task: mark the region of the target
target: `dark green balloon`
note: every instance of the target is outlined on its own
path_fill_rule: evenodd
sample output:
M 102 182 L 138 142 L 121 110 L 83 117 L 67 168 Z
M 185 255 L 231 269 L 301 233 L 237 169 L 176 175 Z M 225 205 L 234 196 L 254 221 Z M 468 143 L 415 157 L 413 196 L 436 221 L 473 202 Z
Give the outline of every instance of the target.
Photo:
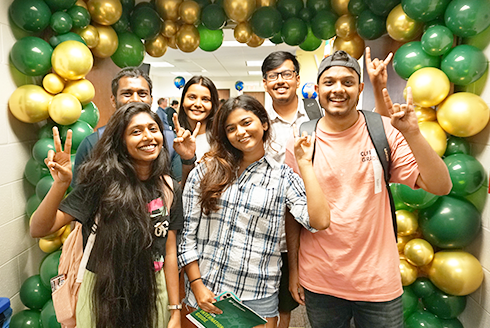
M 283 43 L 282 34 L 281 36 L 281 31 L 279 31 L 279 32 L 275 34 L 271 39 L 270 37 L 270 41 L 275 44 L 279 44 Z
M 47 255 L 41 262 L 39 271 L 40 273 L 41 281 L 45 287 L 50 288 L 50 279 L 58 275 L 59 258 L 61 254 L 61 250 L 59 250 Z
M 44 306 L 41 311 L 41 321 L 43 325 L 44 328 L 61 328 L 61 325 L 58 323 L 55 312 L 52 299 L 49 299 Z
M 387 16 L 395 6 L 396 6 L 402 1 L 400 0 L 386 0 L 382 1 L 376 0 L 364 0 L 364 1 L 370 10 L 377 15 L 383 16 Z
M 276 7 L 277 9 L 281 14 L 284 20 L 286 20 L 289 18 L 294 17 L 298 17 L 300 12 L 304 7 L 303 2 L 302 0 L 278 0 L 276 3 Z
M 415 282 L 410 285 L 410 286 L 417 297 L 422 299 L 429 296 L 434 293 L 437 289 L 437 288 L 430 280 L 430 279 L 422 277 L 418 277 Z
M 426 23 L 423 30 L 424 32 L 431 27 L 438 25 L 446 26 L 445 25 L 444 19 L 443 17 L 439 17 Z
M 317 13 L 320 11 L 327 10 L 327 11 L 331 9 L 331 1 L 329 0 L 307 0 L 306 3 L 306 7 L 307 7 L 313 10 L 313 12 Z
M 296 17 L 293 17 L 286 20 L 283 24 L 281 31 L 282 38 L 285 43 L 291 46 L 297 46 L 306 40 L 308 32 L 308 28 L 305 22 L 300 19 Z
M 130 17 L 130 24 L 132 32 L 141 39 L 148 40 L 154 39 L 158 35 L 160 31 L 161 25 L 161 19 L 157 12 L 153 9 L 148 6 L 145 6 L 140 8 L 133 10 Z
M 12 62 L 17 69 L 24 74 L 30 76 L 46 75 L 51 69 L 51 56 L 54 49 L 47 42 L 40 38 L 36 37 L 28 36 L 17 41 L 13 46 L 10 53 L 10 57 Z
M 35 194 L 34 194 L 27 200 L 26 205 L 26 214 L 28 218 L 30 218 L 40 204 L 42 200 Z
M 488 61 L 483 51 L 473 46 L 464 44 L 455 47 L 447 53 L 442 60 L 441 65 L 441 69 L 448 77 L 450 81 L 456 85 L 468 85 L 478 80 L 486 72 L 488 65 Z
M 49 40 L 50 45 L 54 48 L 59 44 L 65 41 L 71 40 L 80 42 L 86 45 L 85 41 L 83 40 L 81 36 L 73 32 L 68 32 L 68 33 L 52 36 Z
M 443 328 L 441 320 L 436 316 L 430 312 L 421 310 L 417 310 L 410 316 L 405 320 L 404 325 L 405 328 L 421 328 L 425 327 L 429 328 Z
M 413 211 L 414 209 L 404 203 L 398 196 L 395 191 L 395 190 L 399 184 L 395 183 L 390 183 L 390 187 L 394 203 L 395 207 L 395 210 L 404 210 Z
M 435 25 L 426 30 L 422 36 L 421 40 L 421 44 L 424 51 L 428 54 L 432 56 L 438 56 L 446 54 L 451 48 L 453 43 L 454 38 L 452 33 L 447 27 L 440 25 Z
M 79 120 L 82 121 L 87 122 L 94 130 L 97 125 L 100 118 L 100 114 L 98 109 L 96 105 L 92 102 L 90 102 L 82 107 L 82 111 Z
M 470 155 L 470 145 L 468 141 L 464 138 L 450 135 L 447 140 L 447 145 L 446 150 L 444 154 L 444 156 L 448 156 L 454 154 L 460 153 L 463 154 Z
M 423 234 L 424 238 L 434 246 L 441 248 L 450 249 L 461 248 L 469 245 L 479 233 L 481 224 L 481 215 L 473 204 L 465 199 L 448 196 L 441 196 L 437 202 L 428 208 L 419 211 L 419 225 Z
M 314 35 L 318 38 L 323 40 L 327 40 L 331 38 L 336 35 L 335 23 L 338 17 L 330 11 L 323 10 L 325 11 L 318 12 L 314 17 L 311 22 L 312 31 Z
M 43 31 L 50 23 L 51 11 L 47 4 L 42 0 L 14 0 L 10 5 L 9 10 L 9 14 L 13 22 L 20 28 L 26 31 L 37 32 Z
M 211 4 L 212 1 L 208 0 L 194 0 L 200 7 L 202 9 Z
M 36 194 L 41 201 L 46 195 L 49 191 L 54 182 L 54 180 L 52 176 L 51 175 L 47 175 L 40 179 L 38 183 L 36 185 Z
M 471 202 L 477 209 L 480 213 L 482 213 L 485 207 L 487 197 L 488 193 L 488 186 L 484 183 L 477 191 L 467 196 L 465 196 L 465 199 Z
M 435 56 L 431 56 L 424 51 L 420 41 L 415 41 L 404 44 L 400 47 L 396 52 L 393 59 L 393 67 L 395 71 L 398 75 L 404 79 L 408 79 L 414 72 L 422 68 L 427 67 L 432 67 L 439 68 L 440 64 L 440 57 Z
M 54 13 L 53 13 L 50 20 L 50 26 L 53 31 L 58 34 L 63 34 L 69 32 L 73 26 L 73 22 L 71 16 L 65 12 L 58 11 Z
M 24 172 L 24 176 L 28 182 L 32 184 L 34 186 L 44 177 L 51 174 L 50 173 L 48 169 L 45 165 L 43 165 L 39 164 L 35 159 L 31 157 L 28 161 L 25 166 Z
M 214 3 L 222 7 L 223 7 L 223 4 L 224 0 L 214 0 Z
M 71 7 L 75 4 L 77 0 L 44 0 L 49 7 L 50 7 L 53 12 L 67 9 Z
M 110 26 L 114 29 L 117 34 L 119 34 L 131 31 L 130 24 L 129 14 L 127 14 L 123 12 L 123 13 L 118 21 L 112 25 Z
M 74 6 L 67 10 L 67 12 L 70 16 L 72 19 L 74 28 L 84 28 L 88 26 L 90 24 L 91 16 L 87 9 L 83 7 L 79 6 Z
M 458 153 L 447 156 L 443 159 L 448 168 L 450 177 L 453 185 L 451 192 L 452 194 L 463 197 L 477 191 L 485 181 L 485 171 L 483 166 L 477 159 L 470 155 Z
M 441 318 L 442 328 L 464 328 L 463 324 L 456 318 L 452 319 L 444 320 L 446 319 L 442 319 Z
M 412 292 L 411 286 L 404 286 L 403 289 L 402 299 L 403 309 L 403 315 L 405 320 L 412 314 L 415 312 L 418 306 L 418 298 L 413 291 Z
M 356 22 L 357 33 L 365 40 L 373 40 L 378 38 L 382 36 L 386 31 L 386 17 L 375 15 L 371 10 L 367 9 L 358 15 Z
M 10 328 L 44 328 L 42 325 L 40 312 L 37 310 L 24 310 L 14 314 L 11 318 L 10 324 Z
M 39 140 L 34 144 L 32 151 L 32 155 L 35 160 L 40 164 L 44 166 L 45 166 L 44 161 L 44 160 L 47 156 L 49 150 L 55 150 L 53 138 L 44 138 Z
M 306 38 L 304 42 L 299 45 L 300 48 L 305 51 L 313 51 L 317 49 L 321 46 L 322 42 L 323 41 L 319 39 L 314 35 L 310 26 L 308 26 L 308 33 Z
M 125 14 L 129 15 L 135 6 L 135 0 L 120 0 L 123 10 L 123 14 Z
M 350 0 L 348 4 L 348 10 L 352 15 L 357 16 L 359 15 L 368 8 L 364 0 Z
M 418 209 L 422 209 L 430 206 L 436 202 L 439 196 L 430 193 L 422 189 L 418 189 L 414 190 L 407 186 L 403 184 L 394 184 L 392 189 L 394 194 L 403 202 L 408 206 L 414 208 Z
M 466 296 L 456 296 L 447 294 L 438 289 L 436 289 L 434 293 L 422 299 L 423 303 L 427 309 L 429 311 L 434 314 L 438 317 L 442 319 L 451 319 L 455 318 L 463 312 L 466 306 Z
M 202 24 L 206 27 L 211 30 L 215 30 L 220 29 L 226 24 L 227 18 L 226 14 L 222 6 L 215 4 L 211 4 L 203 8 L 201 16 Z
M 315 14 L 310 8 L 306 7 L 304 7 L 299 13 L 298 17 L 304 21 L 304 22 L 309 23 L 313 18 Z
M 20 298 L 23 304 L 27 307 L 34 310 L 39 310 L 43 308 L 47 301 L 51 299 L 51 290 L 47 288 L 42 284 L 41 280 L 40 275 L 33 275 L 25 280 L 22 284 L 19 293 Z
M 69 129 L 73 130 L 72 131 L 72 146 L 71 148 L 72 152 L 76 152 L 83 139 L 94 132 L 92 126 L 88 123 L 84 121 L 79 119 L 79 120 L 70 125 L 64 126 L 63 125 L 60 131 L 60 135 L 63 140 L 66 140 L 66 136 Z
M 114 54 L 111 57 L 114 63 L 121 68 L 128 67 L 128 66 L 139 67 L 144 60 L 145 48 L 143 44 L 139 38 L 135 34 L 126 32 L 118 35 L 118 41 L 119 39 L 118 47 Z
M 223 41 L 224 34 L 222 29 L 215 30 L 211 30 L 202 25 L 198 25 L 198 29 L 200 36 L 200 41 L 199 48 L 205 51 L 211 52 L 216 50 L 222 45 Z
M 411 18 L 417 21 L 427 22 L 432 20 L 443 15 L 445 11 L 447 6 L 451 0 L 401 0 L 402 8 L 405 13 Z
M 261 7 L 254 12 L 250 20 L 250 24 L 254 33 L 258 36 L 262 38 L 269 38 L 281 30 L 283 23 L 282 17 L 280 12 L 276 8 L 265 6 Z
M 462 37 L 469 37 L 474 36 L 485 30 L 490 24 L 490 1 L 472 0 L 453 0 L 447 7 L 444 15 L 446 26 L 456 35 Z

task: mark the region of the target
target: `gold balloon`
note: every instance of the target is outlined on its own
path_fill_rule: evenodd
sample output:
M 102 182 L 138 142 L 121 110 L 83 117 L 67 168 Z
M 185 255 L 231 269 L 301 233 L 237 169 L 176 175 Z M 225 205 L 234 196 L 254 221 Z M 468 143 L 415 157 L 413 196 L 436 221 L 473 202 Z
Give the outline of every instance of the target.
M 97 29 L 97 28 L 92 25 L 89 25 L 84 28 L 74 29 L 73 30 L 73 31 L 82 37 L 82 38 L 85 42 L 89 48 L 93 48 L 97 46 L 99 42 L 99 33 Z
M 256 0 L 256 7 L 257 9 L 261 7 L 267 7 L 265 6 L 271 7 L 275 7 L 276 3 L 276 0 Z
M 176 36 L 176 43 L 179 49 L 184 52 L 192 52 L 198 48 L 200 41 L 200 37 L 199 32 L 196 27 L 192 25 L 187 24 L 182 26 Z
M 82 7 L 88 10 L 88 7 L 85 1 L 83 0 L 77 0 L 75 4 L 77 6 L 78 6 Z
M 418 122 L 432 121 L 436 121 L 436 112 L 433 108 L 429 108 L 417 106 L 415 106 L 415 109 L 414 109 L 417 116 Z
M 405 259 L 400 259 L 400 263 L 399 265 L 402 283 L 403 286 L 407 286 L 412 284 L 417 278 L 418 272 L 417 267 L 411 264 Z
M 75 80 L 83 78 L 87 74 L 89 73 L 93 66 L 93 57 L 90 49 L 81 42 L 69 40 L 61 43 L 55 48 L 52 54 L 51 61 L 53 69 L 58 75 L 67 80 Z
M 167 38 L 167 46 L 173 49 L 176 49 L 177 51 L 178 47 L 176 41 L 176 36 L 172 36 L 174 37 Z
M 254 33 L 253 33 L 251 38 L 247 43 L 248 46 L 251 47 L 258 47 L 262 45 L 264 43 L 265 39 L 258 36 Z
M 192 0 L 185 0 L 180 4 L 179 9 L 179 15 L 181 19 L 184 23 L 193 25 L 194 24 L 199 20 L 200 16 L 200 8 L 199 4 Z
M 54 73 L 48 73 L 43 79 L 43 86 L 46 91 L 52 94 L 56 94 L 60 92 L 64 89 L 65 84 L 65 80 L 58 75 Z
M 412 41 L 421 35 L 423 29 L 424 23 L 416 21 L 410 18 L 403 10 L 401 3 L 394 8 L 392 10 L 388 16 L 386 21 L 386 25 L 387 31 L 391 38 L 397 41 L 404 42 Z
M 85 79 L 81 79 L 74 81 L 69 81 L 64 88 L 63 93 L 67 93 L 73 95 L 79 100 L 82 105 L 85 105 L 91 102 L 95 95 L 95 89 L 93 85 L 89 80 Z
M 356 21 L 355 17 L 349 14 L 345 14 L 338 18 L 335 24 L 336 32 L 337 37 L 342 37 L 340 38 L 348 39 L 356 34 L 357 34 L 356 27 Z
M 62 243 L 63 245 L 64 243 L 71 232 L 71 225 L 69 224 L 68 223 L 65 227 L 65 229 L 63 233 L 60 238 Z
M 43 238 L 39 239 L 39 248 L 45 253 L 51 253 L 57 250 L 61 247 L 62 243 L 60 238 L 59 237 L 51 240 L 45 239 Z
M 423 266 L 429 264 L 432 260 L 434 256 L 434 252 L 433 248 L 430 243 L 423 239 L 416 238 L 409 241 L 405 246 L 404 250 L 404 254 L 408 262 L 418 267 Z
M 98 31 L 99 37 L 99 41 L 96 47 L 92 48 L 93 55 L 99 58 L 107 58 L 113 55 L 117 49 L 118 45 L 118 38 L 117 34 L 114 29 L 110 26 L 94 25 Z
M 418 124 L 421 132 L 424 137 L 437 154 L 441 157 L 443 156 L 446 150 L 447 144 L 447 137 L 445 132 L 437 122 L 428 121 L 426 122 L 421 122 Z
M 481 265 L 477 258 L 467 252 L 459 250 L 445 250 L 435 253 L 429 272 L 429 277 L 433 284 L 446 293 L 458 296 L 464 296 L 472 293 L 479 288 L 483 280 L 484 273 Z
M 180 26 L 173 21 L 171 20 L 165 20 L 162 25 L 161 31 L 160 33 L 164 36 L 168 38 L 175 36 L 178 31 L 180 27 Z
M 404 252 L 405 245 L 411 240 L 415 237 L 412 235 L 408 235 L 404 236 L 398 235 L 397 238 L 397 246 L 399 254 L 403 254 Z
M 146 51 L 150 56 L 155 57 L 160 57 L 164 55 L 166 53 L 167 49 L 167 38 L 160 34 L 155 39 L 151 40 L 145 42 L 145 47 Z
M 235 28 L 234 29 L 234 36 L 237 41 L 241 43 L 245 43 L 249 42 L 252 37 L 254 33 L 253 33 L 251 25 L 247 22 L 242 22 L 238 24 L 237 24 Z
M 348 7 L 349 1 L 351 0 L 332 0 L 331 3 L 332 8 L 338 16 L 343 16 L 341 15 L 349 14 Z
M 359 59 L 363 55 L 365 47 L 365 42 L 357 33 L 352 35 L 347 39 L 336 37 L 333 46 L 333 52 L 339 50 L 343 50 L 350 54 L 353 58 Z
M 435 106 L 442 102 L 447 96 L 450 90 L 450 83 L 446 74 L 440 69 L 431 67 L 427 67 L 415 71 L 409 78 L 407 82 L 407 87 L 411 87 L 413 100 L 414 104 L 423 107 L 430 107 Z
M 480 96 L 467 92 L 459 92 L 451 95 L 439 105 L 437 112 L 437 118 L 440 125 L 445 131 L 452 135 L 460 137 L 470 137 L 482 131 L 488 123 L 490 115 L 488 104 Z
M 53 97 L 48 107 L 49 115 L 53 121 L 61 125 L 69 125 L 77 121 L 81 114 L 82 106 L 79 100 L 74 96 L 70 94 L 66 93 L 61 93 Z
M 255 9 L 256 4 L 256 0 L 223 0 L 223 7 L 226 14 L 230 19 L 238 23 L 247 21 L 253 13 Z
M 48 111 L 48 107 L 53 97 L 41 87 L 37 85 L 26 84 L 17 88 L 11 95 L 8 102 L 9 108 L 12 114 L 19 120 L 26 123 L 35 123 L 47 119 L 49 116 Z
M 120 18 L 122 14 L 122 5 L 120 0 L 89 0 L 87 3 L 88 10 L 90 14 L 93 21 L 99 24 L 104 25 L 111 25 L 117 22 Z
M 52 233 L 42 238 L 48 240 L 52 240 L 60 237 L 64 232 L 66 228 L 66 225 L 59 229 L 59 230 Z
M 397 210 L 396 212 L 397 226 L 397 234 L 400 236 L 407 236 L 412 234 L 415 233 L 418 227 L 418 218 L 416 214 L 412 212 L 405 210 Z
M 179 7 L 182 2 L 182 0 L 156 0 L 155 3 L 156 10 L 164 21 L 169 20 L 177 20 L 179 17 Z

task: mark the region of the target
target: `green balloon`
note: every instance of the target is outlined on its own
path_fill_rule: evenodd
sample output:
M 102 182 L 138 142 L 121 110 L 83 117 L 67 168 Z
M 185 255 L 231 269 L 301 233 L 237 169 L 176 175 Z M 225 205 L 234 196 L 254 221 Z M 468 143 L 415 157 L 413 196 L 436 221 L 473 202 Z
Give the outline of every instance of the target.
M 371 10 L 367 9 L 358 15 L 356 22 L 357 33 L 365 40 L 373 40 L 378 38 L 382 36 L 386 31 L 386 17 L 375 15 Z
M 17 26 L 26 31 L 35 32 L 41 32 L 50 24 L 51 11 L 47 4 L 42 0 L 14 0 L 9 7 L 9 14 L 12 20 Z
M 123 13 L 118 21 L 112 25 L 111 26 L 115 31 L 118 35 L 119 34 L 132 31 L 131 30 L 130 25 L 130 21 L 129 14 L 126 14 L 124 11 Z
M 463 324 L 456 318 L 452 319 L 444 320 L 446 319 L 441 319 L 442 324 L 442 328 L 464 328 Z
M 64 12 L 58 11 L 54 13 L 53 13 L 50 20 L 50 26 L 53 31 L 58 34 L 63 34 L 69 32 L 73 26 L 73 22 L 71 16 Z
M 17 41 L 13 46 L 10 53 L 10 58 L 15 67 L 24 74 L 30 76 L 46 75 L 51 69 L 51 57 L 53 49 L 47 42 L 40 38 L 36 37 L 28 36 Z
M 61 328 L 61 325 L 58 323 L 55 312 L 52 299 L 49 299 L 44 306 L 41 311 L 41 321 L 43 325 L 44 328 Z
M 42 284 L 46 287 L 50 289 L 50 279 L 58 275 L 59 258 L 61 254 L 61 249 L 47 255 L 42 261 L 40 265 L 40 271 L 39 269 Z
M 54 48 L 62 42 L 71 40 L 72 41 L 77 41 L 82 43 L 86 45 L 85 41 L 83 40 L 81 36 L 73 32 L 68 32 L 68 33 L 52 36 L 49 40 L 50 45 Z
M 485 182 L 477 191 L 467 196 L 465 196 L 465 199 L 469 201 L 476 207 L 480 214 L 481 213 L 483 212 L 485 206 L 488 193 L 488 186 Z
M 200 42 L 199 46 L 202 50 L 211 52 L 216 50 L 222 45 L 224 36 L 222 29 L 214 30 L 207 29 L 207 28 L 201 24 L 197 27 L 200 35 Z
M 424 327 L 437 328 L 442 328 L 442 324 L 441 320 L 436 316 L 428 311 L 418 310 L 406 319 L 404 323 L 405 323 L 404 328 L 420 328 Z
M 421 40 L 421 44 L 424 51 L 428 54 L 432 56 L 438 56 L 446 54 L 450 50 L 452 46 L 454 37 L 451 31 L 447 27 L 440 25 L 435 25 L 426 30 L 422 36 Z
M 155 38 L 159 34 L 161 26 L 161 21 L 160 17 L 156 11 L 148 6 L 144 6 L 134 10 L 131 14 L 130 19 L 130 23 L 131 29 L 135 35 L 141 39 L 150 40 Z
M 454 92 L 468 92 L 476 94 L 481 96 L 483 92 L 485 89 L 488 79 L 488 75 L 489 71 L 487 67 L 487 69 L 485 72 L 479 79 L 474 82 L 467 85 L 455 85 L 454 90 Z
M 490 1 L 472 0 L 453 0 L 448 6 L 444 15 L 446 26 L 456 35 L 462 37 L 469 37 L 474 36 L 485 30 L 486 28 L 490 26 Z
M 434 293 L 422 299 L 423 303 L 427 309 L 429 311 L 434 314 L 438 317 L 442 319 L 451 319 L 455 318 L 463 312 L 466 306 L 466 296 L 460 296 L 450 295 L 445 293 L 438 289 L 436 289 Z
M 217 30 L 223 28 L 227 21 L 227 17 L 223 7 L 217 4 L 210 4 L 202 9 L 201 19 L 204 26 L 211 30 Z
M 434 293 L 437 289 L 434 284 L 430 281 L 430 279 L 422 277 L 418 277 L 415 282 L 410 285 L 410 286 L 417 297 L 422 299 L 429 296 Z
M 81 116 L 80 114 L 79 121 L 83 121 L 88 123 L 94 130 L 98 123 L 100 118 L 100 114 L 98 109 L 94 102 L 90 102 L 82 107 Z
M 445 11 L 447 6 L 451 0 L 401 0 L 402 8 L 405 13 L 411 18 L 417 21 L 427 22 L 432 20 L 443 15 Z
M 409 42 L 401 46 L 396 52 L 393 59 L 393 67 L 395 71 L 398 75 L 404 79 L 408 79 L 414 72 L 422 68 L 427 67 L 431 67 L 440 68 L 440 57 L 428 55 L 423 49 L 420 41 L 412 41 L 414 42 Z
M 407 205 L 400 199 L 395 191 L 395 187 L 396 189 L 398 184 L 392 183 L 391 182 L 390 187 L 391 191 L 395 207 L 395 210 L 404 210 L 411 211 L 415 210 L 411 207 Z
M 338 17 L 333 12 L 324 10 L 317 13 L 313 18 L 311 22 L 312 31 L 314 35 L 318 38 L 322 40 L 327 40 L 331 38 L 336 35 L 335 23 Z
M 413 291 L 412 292 L 411 286 L 404 286 L 403 289 L 402 299 L 403 309 L 403 315 L 405 320 L 412 314 L 417 310 L 418 304 L 418 298 Z
M 475 192 L 480 188 L 485 181 L 485 171 L 481 163 L 477 159 L 470 155 L 458 153 L 447 156 L 443 159 L 448 168 L 453 186 L 451 192 L 454 195 L 463 197 Z
M 485 50 L 488 46 L 490 43 L 490 26 L 482 32 L 474 36 L 466 38 L 463 40 L 463 44 L 466 44 L 474 46 L 481 50 Z
M 314 35 L 310 26 L 308 26 L 308 31 L 307 36 L 304 42 L 299 45 L 300 48 L 305 51 L 313 51 L 317 49 L 321 46 L 322 42 L 323 41 L 319 39 Z
M 299 13 L 298 17 L 304 21 L 305 22 L 310 23 L 313 18 L 315 14 L 310 8 L 306 7 L 304 7 Z
M 35 159 L 31 157 L 28 161 L 25 166 L 24 173 L 26 180 L 34 186 L 36 186 L 39 181 L 40 180 L 44 177 L 48 175 L 50 175 L 50 173 L 47 167 L 38 163 Z
M 407 186 L 403 184 L 394 184 L 393 188 L 393 192 L 399 199 L 405 203 L 405 205 L 409 206 L 416 209 L 421 209 L 426 208 L 430 206 L 436 202 L 439 196 L 430 193 L 422 189 L 414 190 Z
M 331 8 L 331 4 L 330 0 L 307 0 L 306 3 L 306 7 L 310 8 L 311 9 L 316 13 L 320 11 L 325 11 L 323 10 L 329 11 Z
M 19 295 L 22 302 L 25 306 L 31 309 L 38 310 L 42 309 L 46 302 L 51 299 L 51 290 L 47 288 L 42 284 L 41 280 L 40 275 L 33 275 L 25 280 L 22 285 L 20 289 Z
M 293 17 L 286 20 L 283 25 L 281 31 L 282 38 L 285 43 L 291 46 L 297 46 L 305 41 L 308 33 L 308 28 L 305 22 L 304 22 L 299 18 Z
M 377 15 L 382 16 L 386 16 L 390 13 L 393 8 L 399 4 L 401 0 L 386 0 L 382 1 L 376 0 L 364 0 L 364 1 L 370 10 Z
M 446 150 L 444 154 L 444 156 L 448 156 L 459 153 L 462 154 L 470 155 L 470 145 L 468 141 L 464 138 L 450 135 L 449 136 L 447 140 L 447 145 Z
M 282 16 L 285 21 L 289 18 L 294 17 L 298 17 L 300 12 L 304 7 L 303 2 L 302 0 L 278 0 L 276 3 L 276 7 Z
M 11 317 L 10 324 L 10 328 L 43 328 L 41 321 L 41 316 L 39 310 L 24 310 L 15 314 Z
M 277 32 L 279 33 L 273 34 L 275 35 L 271 38 L 270 39 L 271 42 L 275 44 L 279 44 L 283 43 L 282 34 L 281 36 L 281 31 Z
M 71 7 L 75 4 L 77 0 L 44 0 L 51 9 L 53 12 L 67 9 Z
M 55 150 L 53 138 L 44 138 L 39 140 L 34 144 L 32 151 L 32 155 L 35 160 L 40 164 L 44 166 L 45 166 L 44 160 L 47 156 L 49 150 Z
M 41 201 L 46 195 L 48 193 L 54 182 L 54 180 L 52 176 L 51 175 L 47 175 L 40 179 L 38 183 L 36 185 L 36 194 Z
M 79 6 L 74 6 L 67 10 L 67 14 L 69 14 L 72 19 L 74 29 L 75 28 L 84 28 L 88 26 L 90 24 L 91 16 L 87 9 L 83 7 Z
M 128 14 L 132 11 L 135 6 L 135 0 L 120 0 L 123 10 L 123 14 Z
M 254 33 L 258 36 L 262 38 L 269 38 L 281 30 L 283 23 L 282 19 L 281 14 L 276 8 L 265 6 L 261 7 L 254 12 L 250 20 L 250 24 Z
M 139 38 L 135 34 L 126 32 L 118 35 L 119 42 L 118 47 L 114 54 L 111 57 L 114 63 L 121 68 L 128 67 L 128 66 L 139 67 L 144 60 L 145 48 L 143 44 Z
M 450 196 L 442 196 L 436 203 L 428 208 L 419 211 L 419 225 L 423 234 L 424 238 L 434 246 L 441 248 L 450 249 L 461 248 L 469 245 L 475 238 L 480 231 L 481 219 L 481 215 L 473 204 L 465 199 L 458 198 Z
M 34 194 L 27 200 L 26 205 L 26 214 L 28 218 L 30 218 L 40 204 L 42 200 L 35 194 Z
M 457 85 L 468 85 L 478 80 L 486 72 L 488 65 L 488 61 L 482 50 L 470 45 L 460 45 L 453 48 L 443 59 L 441 63 L 441 69 L 448 77 L 451 82 Z
M 194 0 L 200 7 L 202 9 L 211 4 L 211 1 L 209 0 Z
M 79 120 L 74 123 L 70 125 L 64 126 L 61 128 L 60 135 L 62 140 L 66 140 L 66 136 L 69 129 L 73 130 L 72 131 L 72 146 L 71 151 L 76 152 L 83 139 L 94 132 L 92 126 L 88 123 L 79 119 Z
M 431 27 L 438 25 L 446 26 L 445 25 L 444 18 L 439 17 L 426 23 L 423 30 L 424 32 Z
M 348 10 L 352 15 L 357 16 L 359 15 L 368 8 L 364 1 L 365 0 L 350 0 L 348 4 Z

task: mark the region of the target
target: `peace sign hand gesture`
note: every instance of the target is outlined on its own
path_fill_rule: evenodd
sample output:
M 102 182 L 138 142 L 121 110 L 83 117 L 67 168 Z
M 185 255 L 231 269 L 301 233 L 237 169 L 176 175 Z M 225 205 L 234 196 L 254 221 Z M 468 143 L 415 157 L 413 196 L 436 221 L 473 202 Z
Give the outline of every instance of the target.
M 409 134 L 419 133 L 419 129 L 417 117 L 414 108 L 412 95 L 411 88 L 407 87 L 406 93 L 407 103 L 405 104 L 399 104 L 397 103 L 393 104 L 386 88 L 382 90 L 385 103 L 388 109 L 391 119 L 391 124 L 405 136 Z
M 54 141 L 55 151 L 51 150 L 48 151 L 48 156 L 44 161 L 50 172 L 55 182 L 58 182 L 70 184 L 72 179 L 71 153 L 72 139 L 72 130 L 68 130 L 66 138 L 64 150 L 62 150 L 61 141 L 58 129 L 55 125 L 53 128 L 53 137 Z
M 175 131 L 177 136 L 174 140 L 173 145 L 174 149 L 179 155 L 183 160 L 189 160 L 193 158 L 196 152 L 196 138 L 199 132 L 201 124 L 200 122 L 197 123 L 195 128 L 192 133 L 184 128 L 180 126 L 177 115 L 175 112 L 172 118 L 175 127 Z

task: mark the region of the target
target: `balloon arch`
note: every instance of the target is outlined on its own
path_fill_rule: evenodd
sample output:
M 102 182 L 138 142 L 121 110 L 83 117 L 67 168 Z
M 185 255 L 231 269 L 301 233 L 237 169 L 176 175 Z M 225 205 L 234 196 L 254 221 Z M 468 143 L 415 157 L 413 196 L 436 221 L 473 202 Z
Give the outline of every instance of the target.
M 276 44 L 283 43 L 313 52 L 326 40 L 334 38 L 333 50 L 345 50 L 358 59 L 362 56 L 366 40 L 374 40 L 386 34 L 395 41 L 404 43 L 394 54 L 393 69 L 411 85 L 421 132 L 448 166 L 454 187 L 450 195 L 439 197 L 401 185 L 392 185 L 397 211 L 401 279 L 404 287 L 403 302 L 406 327 L 464 327 L 456 317 L 465 309 L 467 295 L 479 288 L 483 278 L 483 269 L 475 257 L 462 249 L 473 241 L 480 229 L 482 208 L 486 198 L 485 172 L 482 166 L 470 153 L 466 138 L 481 132 L 488 123 L 490 111 L 485 101 L 470 91 L 478 90 L 487 79 L 488 61 L 482 50 L 490 41 L 490 2 L 475 0 L 218 0 L 155 0 L 136 3 L 132 0 L 14 0 L 8 9 L 12 28 L 20 36 L 10 51 L 11 63 L 19 73 L 40 82 L 18 86 L 9 99 L 9 109 L 18 120 L 28 123 L 46 122 L 39 131 L 39 138 L 25 167 L 25 179 L 36 188 L 36 193 L 26 201 L 26 214 L 30 217 L 54 182 L 43 162 L 48 150 L 54 148 L 51 129 L 55 125 L 59 126 L 62 138 L 68 129 L 73 129 L 73 153 L 84 137 L 92 133 L 99 120 L 99 112 L 92 100 L 95 94 L 94 85 L 84 77 L 92 70 L 94 58 L 110 58 L 119 67 L 140 66 L 146 53 L 154 57 L 163 57 L 168 47 L 189 53 L 199 48 L 205 51 L 215 51 L 222 45 L 224 28 L 232 28 L 235 40 L 257 48 L 267 39 Z M 22 284 L 20 295 L 23 304 L 29 308 L 14 315 L 11 327 L 20 327 L 26 321 L 38 320 L 45 327 L 58 327 L 50 298 L 49 279 L 56 274 L 60 248 L 70 231 L 68 225 L 55 233 L 39 240 L 39 247 L 48 254 L 41 264 L 40 274 L 30 277 Z M 305 85 L 302 91 L 306 99 L 316 96 L 311 85 Z M 177 88 L 183 85 L 183 78 L 174 81 Z M 243 88 L 243 82 L 237 80 L 236 89 Z

